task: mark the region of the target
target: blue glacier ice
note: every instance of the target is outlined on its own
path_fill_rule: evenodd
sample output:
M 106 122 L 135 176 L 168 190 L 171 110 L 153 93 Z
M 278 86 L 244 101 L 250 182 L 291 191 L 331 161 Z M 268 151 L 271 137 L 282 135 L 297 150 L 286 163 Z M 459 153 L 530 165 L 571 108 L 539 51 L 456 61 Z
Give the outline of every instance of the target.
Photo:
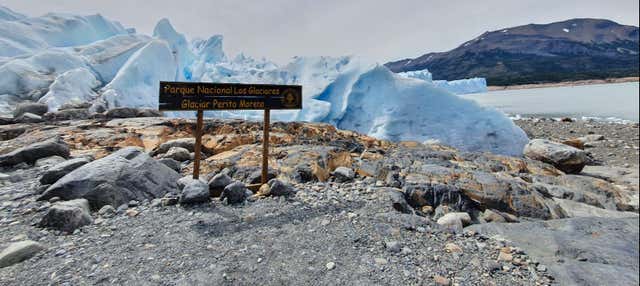
M 46 102 L 53 111 L 65 103 L 89 101 L 95 110 L 127 106 L 157 108 L 159 81 L 190 81 L 295 84 L 303 86 L 303 110 L 272 111 L 273 121 L 304 121 L 327 122 L 340 128 L 352 130 L 389 140 L 437 141 L 468 151 L 489 151 L 502 154 L 519 155 L 527 141 L 525 133 L 503 114 L 493 109 L 482 107 L 472 101 L 456 95 L 487 90 L 484 79 L 471 79 L 454 81 L 435 81 L 428 70 L 397 74 L 378 64 L 355 56 L 331 57 L 293 57 L 288 64 L 280 65 L 265 59 L 258 59 L 242 54 L 231 56 L 224 53 L 222 35 L 214 35 L 206 39 L 189 39 L 174 29 L 169 20 L 163 19 L 158 22 L 151 36 L 136 33 L 134 28 L 126 28 L 99 15 L 83 16 L 64 14 L 48 14 L 38 17 L 29 17 L 1 8 L 0 16 L 0 114 L 9 114 L 14 105 L 25 100 Z M 205 116 L 261 120 L 263 111 L 206 111 Z M 193 112 L 166 112 L 165 116 L 193 116 Z

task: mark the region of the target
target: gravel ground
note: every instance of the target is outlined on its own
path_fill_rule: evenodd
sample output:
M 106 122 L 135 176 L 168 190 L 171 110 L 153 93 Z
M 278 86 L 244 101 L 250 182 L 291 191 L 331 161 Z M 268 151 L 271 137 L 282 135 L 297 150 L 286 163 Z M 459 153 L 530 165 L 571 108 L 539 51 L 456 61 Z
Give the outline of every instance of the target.
M 548 284 L 553 280 L 543 271 L 537 271 L 535 262 L 517 248 L 510 249 L 515 262 L 497 262 L 498 255 L 507 242 L 470 233 L 454 235 L 442 229 L 427 218 L 399 213 L 392 208 L 383 190 L 369 187 L 361 181 L 346 184 L 312 183 L 296 186 L 301 191 L 292 198 L 277 197 L 261 199 L 232 207 L 216 201 L 191 207 L 175 206 L 151 206 L 147 201 L 109 218 L 93 213 L 95 223 L 82 228 L 70 235 L 35 227 L 48 203 L 34 201 L 34 188 L 39 168 L 27 169 L 8 174 L 25 179 L 13 185 L 0 188 L 0 193 L 7 195 L 10 190 L 12 198 L 3 202 L 0 211 L 0 242 L 30 239 L 41 243 L 48 248 L 29 260 L 0 270 L 0 285 L 325 285 L 433 285 L 438 275 L 453 285 L 535 285 Z M 462 252 L 452 252 L 445 250 L 450 242 L 460 248 Z
M 594 159 L 601 162 L 603 165 L 615 167 L 637 167 L 639 158 L 639 149 L 640 129 L 638 123 L 630 123 L 626 124 L 606 122 L 576 120 L 572 122 L 563 122 L 550 119 L 530 119 L 526 120 L 515 120 L 515 123 L 523 129 L 531 139 L 538 138 L 548 139 L 560 142 L 564 140 L 584 136 L 590 134 L 598 134 L 604 136 L 604 140 L 592 142 L 585 146 L 585 150 L 591 153 Z

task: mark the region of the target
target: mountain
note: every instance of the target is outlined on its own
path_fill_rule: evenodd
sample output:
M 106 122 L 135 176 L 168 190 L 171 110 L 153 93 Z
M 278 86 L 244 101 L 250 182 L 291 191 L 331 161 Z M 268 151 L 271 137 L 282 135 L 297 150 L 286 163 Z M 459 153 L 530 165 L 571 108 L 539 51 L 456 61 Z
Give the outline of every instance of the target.
M 447 52 L 429 53 L 413 59 L 405 59 L 385 64 L 394 72 L 402 72 L 428 69 L 438 79 L 453 79 L 477 77 L 485 77 L 489 85 L 508 85 L 619 77 L 638 76 L 639 70 L 639 27 L 622 25 L 612 21 L 601 19 L 572 19 L 566 21 L 544 24 L 532 24 L 487 32 Z

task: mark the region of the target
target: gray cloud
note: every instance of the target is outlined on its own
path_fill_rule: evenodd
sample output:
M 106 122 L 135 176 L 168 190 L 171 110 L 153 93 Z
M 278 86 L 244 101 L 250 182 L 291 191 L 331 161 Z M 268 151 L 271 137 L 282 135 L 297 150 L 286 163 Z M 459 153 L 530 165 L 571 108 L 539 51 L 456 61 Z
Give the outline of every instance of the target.
M 272 1 L 202 0 L 111 0 L 107 1 L 67 0 L 58 1 L 44 0 L 3 0 L 1 4 L 22 13 L 35 16 L 50 12 L 64 12 L 82 14 L 100 13 L 129 27 L 136 27 L 139 32 L 150 34 L 156 22 L 162 18 L 170 19 L 175 28 L 190 38 L 197 37 L 205 38 L 214 34 L 222 34 L 225 38 L 225 51 L 232 55 L 242 52 L 257 57 L 263 56 L 281 63 L 288 61 L 293 55 L 343 55 L 356 54 L 382 62 L 390 60 L 416 56 L 427 52 L 449 50 L 485 31 L 532 23 L 545 23 L 573 18 L 607 18 L 623 24 L 638 26 L 639 1 L 635 0 L 614 1 L 590 0 L 580 1 L 530 0 L 440 1 L 399 0 L 393 1 L 378 1 L 358 0 L 348 1 L 276 0 Z

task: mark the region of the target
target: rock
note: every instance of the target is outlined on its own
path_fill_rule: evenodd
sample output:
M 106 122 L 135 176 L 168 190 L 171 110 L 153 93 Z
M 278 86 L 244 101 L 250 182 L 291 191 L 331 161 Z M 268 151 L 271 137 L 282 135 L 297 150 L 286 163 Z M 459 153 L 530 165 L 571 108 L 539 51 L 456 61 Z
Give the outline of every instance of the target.
M 40 179 L 40 183 L 44 185 L 48 184 L 52 184 L 56 182 L 56 181 L 72 171 L 85 164 L 89 162 L 89 159 L 85 158 L 74 158 L 76 159 L 71 159 L 58 164 L 50 168 L 44 173 Z
M 32 102 L 25 102 L 17 105 L 13 113 L 14 118 L 16 118 L 26 113 L 30 113 L 36 115 L 44 115 L 48 110 L 48 106 L 47 104 Z
M 491 210 L 491 209 L 487 209 L 482 213 L 481 217 L 484 221 L 489 222 L 506 222 L 506 220 L 502 215 L 497 212 Z
M 182 177 L 176 182 L 179 190 L 183 190 L 186 186 L 190 184 L 194 181 L 202 181 L 199 179 L 194 179 L 192 175 L 189 175 Z
M 588 218 L 572 218 L 556 220 L 503 224 L 491 223 L 474 225 L 467 228 L 485 236 L 499 236 L 511 242 L 526 252 L 528 256 L 546 266 L 549 273 L 559 285 L 610 285 L 611 277 L 615 277 L 617 285 L 637 285 L 640 280 L 638 272 L 639 262 L 637 258 L 640 254 L 638 246 L 639 234 L 639 217 L 629 218 L 604 218 L 590 217 Z M 564 263 L 557 263 L 560 259 Z
M 163 115 L 163 113 L 155 109 L 143 108 L 138 110 L 137 109 L 136 117 L 162 117 Z
M 586 204 L 564 199 L 554 198 L 554 200 L 562 210 L 567 217 L 594 217 L 615 218 L 632 217 L 636 217 L 639 215 L 634 212 L 620 211 L 610 210 L 597 207 Z
M 91 107 L 91 103 L 87 102 L 69 102 L 71 103 L 66 103 L 61 105 L 58 109 L 60 111 L 70 110 L 79 109 L 85 109 L 85 110 Z
M 173 147 L 179 147 L 187 149 L 189 152 L 193 152 L 195 148 L 195 138 L 179 138 L 181 139 L 176 139 L 170 140 L 159 145 L 156 149 L 152 151 L 152 155 L 162 154 L 166 153 Z
M 403 184 L 402 179 L 399 173 L 395 172 L 389 172 L 386 177 L 384 182 L 387 186 L 395 188 L 401 188 Z
M 303 183 L 318 180 L 318 178 L 314 176 L 313 170 L 309 164 L 299 164 L 294 168 L 293 175 L 294 180 L 299 183 Z
M 173 170 L 177 172 L 180 172 L 181 170 L 181 163 L 171 158 L 162 158 L 157 161 L 165 165 Z
M 138 110 L 134 108 L 124 107 L 120 107 L 112 109 L 106 111 L 105 116 L 108 118 L 129 118 L 136 117 L 138 113 Z
M 226 186 L 232 183 L 233 182 L 232 180 L 227 174 L 223 173 L 219 173 L 212 177 L 208 184 L 209 186 L 210 195 L 213 197 L 219 197 Z
M 180 197 L 179 202 L 181 204 L 192 204 L 209 202 L 210 198 L 209 187 L 207 184 L 202 181 L 198 180 L 192 180 L 189 184 L 185 186 Z
M 297 191 L 294 187 L 287 183 L 285 183 L 277 179 L 272 179 L 266 184 L 269 186 L 268 190 L 268 194 L 264 194 L 262 195 L 279 196 L 290 196 L 295 195 Z
M 533 139 L 524 147 L 524 154 L 527 158 L 540 161 L 551 164 L 563 172 L 572 174 L 575 173 L 579 173 L 585 166 L 589 159 L 586 153 L 582 150 L 562 144 L 542 139 Z
M 43 119 L 50 121 L 73 120 L 79 120 L 91 118 L 91 114 L 88 109 L 66 109 L 64 110 L 60 110 L 53 112 L 49 112 L 43 115 Z
M 65 158 L 69 158 L 69 149 L 66 143 L 63 142 L 58 138 L 48 140 L 32 144 L 15 150 L 6 154 L 0 155 L 0 166 L 12 166 L 21 163 L 34 164 L 38 159 L 57 155 Z
M 451 285 L 451 283 L 450 279 L 447 278 L 439 275 L 435 275 L 433 279 L 434 279 L 435 284 L 441 286 L 447 286 Z
M 389 242 L 385 242 L 385 248 L 389 251 L 393 253 L 397 253 L 401 251 L 402 249 L 402 248 L 401 244 L 397 241 L 387 241 Z
M 393 208 L 397 211 L 408 214 L 413 214 L 414 210 L 407 202 L 405 198 L 404 194 L 400 189 L 392 188 L 377 188 L 378 192 L 382 193 L 388 200 Z
M 134 147 L 127 147 L 98 160 L 86 164 L 76 169 L 62 178 L 52 185 L 40 196 L 38 200 L 46 200 L 51 197 L 58 196 L 66 200 L 78 198 L 87 198 L 92 208 L 97 209 L 105 205 L 120 205 L 125 204 L 134 199 L 140 201 L 161 197 L 168 192 L 177 192 L 177 182 L 180 177 L 178 173 L 155 160 L 139 149 Z
M 333 262 L 329 262 L 325 265 L 328 271 L 329 270 L 333 270 L 336 266 L 337 265 Z
M 71 233 L 78 228 L 85 225 L 91 224 L 93 221 L 90 214 L 89 203 L 86 199 L 77 199 L 75 200 L 59 202 L 50 207 L 45 215 L 42 219 L 39 224 L 40 227 L 46 227 L 51 228 L 69 233 Z
M 579 149 L 584 150 L 585 146 L 585 142 L 579 138 L 572 138 L 561 142 L 561 143 Z
M 446 222 L 452 220 L 458 220 L 465 226 L 471 224 L 472 220 L 468 213 L 462 212 L 452 212 L 446 214 L 438 220 L 438 224 L 445 225 L 447 224 L 445 223 L 441 223 L 442 220 L 442 222 Z
M 23 123 L 39 123 L 44 121 L 43 117 L 42 116 L 31 113 L 24 113 L 18 116 L 19 117 L 14 118 L 14 122 Z
M 171 147 L 163 156 L 163 158 L 169 158 L 181 162 L 187 161 L 191 159 L 190 152 L 186 148 L 180 147 Z
M 116 210 L 113 206 L 109 205 L 105 205 L 99 209 L 98 214 L 103 217 L 112 217 L 116 214 Z
M 141 213 L 137 210 L 132 208 L 131 209 L 127 209 L 125 212 L 125 215 L 129 217 L 135 217 Z
M 39 252 L 45 249 L 45 247 L 39 243 L 31 240 L 27 240 L 25 241 L 15 242 L 8 245 L 5 249 L 0 252 L 0 268 L 4 268 L 23 261 L 28 259 L 32 257 Z
M 571 118 L 567 117 L 564 117 L 559 120 L 562 122 L 573 122 L 575 121 Z
M 445 251 L 449 253 L 461 253 L 463 252 L 462 248 L 461 248 L 457 245 L 453 243 L 449 243 L 445 244 Z
M 513 258 L 512 254 L 500 251 L 497 260 L 500 261 L 506 262 L 510 262 L 514 259 Z
M 351 168 L 343 167 L 337 167 L 332 173 L 336 180 L 336 182 L 342 183 L 347 182 L 349 182 L 353 180 L 355 176 L 355 172 Z
M 240 182 L 235 182 L 226 186 L 223 191 L 220 198 L 222 200 L 227 199 L 228 204 L 236 204 L 241 203 L 252 194 L 250 190 L 248 190 L 244 184 Z
M 54 156 L 50 156 L 45 158 L 38 159 L 34 164 L 34 166 L 39 167 L 51 167 L 66 161 L 66 159 L 62 157 L 55 155 Z
M 13 118 L 5 117 L 1 117 L 0 115 L 0 125 L 7 125 L 12 124 L 14 123 Z

